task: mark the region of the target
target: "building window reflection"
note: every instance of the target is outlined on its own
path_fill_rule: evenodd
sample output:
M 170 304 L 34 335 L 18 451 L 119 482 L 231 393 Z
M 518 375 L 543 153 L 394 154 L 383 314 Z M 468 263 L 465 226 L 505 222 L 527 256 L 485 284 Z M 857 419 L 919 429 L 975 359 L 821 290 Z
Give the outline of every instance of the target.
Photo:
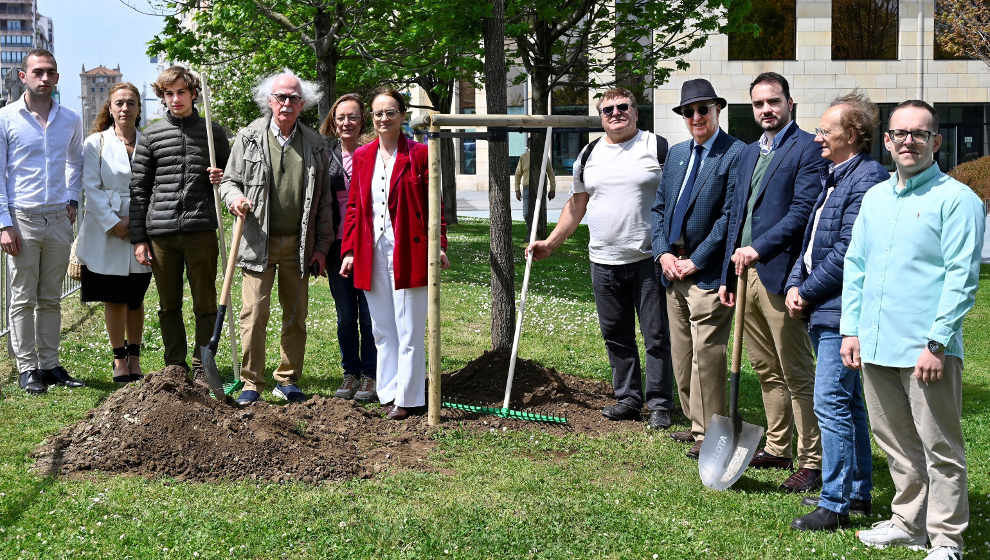
M 753 3 L 752 10 L 748 19 L 759 26 L 759 32 L 755 37 L 752 33 L 734 32 L 728 34 L 728 60 L 796 60 L 796 11 L 795 0 L 767 0 Z
M 898 16 L 898 0 L 832 0 L 832 60 L 897 60 Z

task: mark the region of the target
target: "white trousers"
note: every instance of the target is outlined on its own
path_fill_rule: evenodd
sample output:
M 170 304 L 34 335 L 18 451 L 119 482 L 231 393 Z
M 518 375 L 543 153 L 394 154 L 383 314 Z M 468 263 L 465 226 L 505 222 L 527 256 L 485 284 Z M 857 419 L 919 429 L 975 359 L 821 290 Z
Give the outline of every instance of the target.
M 37 211 L 12 210 L 13 224 L 21 236 L 21 250 L 17 256 L 7 255 L 10 274 L 11 295 L 9 313 L 11 344 L 19 373 L 34 369 L 51 369 L 59 365 L 58 355 L 61 321 L 60 300 L 63 280 L 66 274 L 73 235 L 73 231 L 64 204 Z
M 394 242 L 391 236 L 382 235 L 375 244 L 370 291 L 365 292 L 371 318 L 377 354 L 376 389 L 381 403 L 393 402 L 397 406 L 405 408 L 425 405 L 426 372 L 425 357 L 425 335 L 427 308 L 427 287 L 394 290 L 393 257 Z

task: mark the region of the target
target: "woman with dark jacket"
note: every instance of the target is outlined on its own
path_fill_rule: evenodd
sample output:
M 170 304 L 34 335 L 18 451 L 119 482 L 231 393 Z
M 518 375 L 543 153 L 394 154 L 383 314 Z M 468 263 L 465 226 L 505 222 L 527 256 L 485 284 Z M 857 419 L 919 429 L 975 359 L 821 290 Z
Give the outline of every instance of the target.
M 206 124 L 192 104 L 199 94 L 200 80 L 184 67 L 174 66 L 163 71 L 152 87 L 167 109 L 165 118 L 149 125 L 137 145 L 132 164 L 130 221 L 129 228 L 135 257 L 139 263 L 151 266 L 159 296 L 159 316 L 165 353 L 165 366 L 176 365 L 189 370 L 186 360 L 186 338 L 181 311 L 183 296 L 183 271 L 188 275 L 195 318 L 195 343 L 192 371 L 200 370 L 199 348 L 208 344 L 214 325 L 217 308 L 216 276 L 218 252 L 217 223 L 213 185 L 220 183 L 229 154 L 229 143 L 222 127 L 213 123 L 213 137 L 218 168 L 209 168 Z
M 815 510 L 794 520 L 791 525 L 794 529 L 834 531 L 849 524 L 849 512 L 868 515 L 871 509 L 872 467 L 869 430 L 859 371 L 844 367 L 839 352 L 842 338 L 839 332 L 843 263 L 863 197 L 868 189 L 890 177 L 887 169 L 869 157 L 873 131 L 878 124 L 878 110 L 864 94 L 854 92 L 836 99 L 822 117 L 814 139 L 821 147 L 821 156 L 832 163 L 822 178 L 823 190 L 817 200 L 805 232 L 801 258 L 797 260 L 788 279 L 785 303 L 791 316 L 804 316 L 809 324 L 810 339 L 816 348 L 817 361 L 814 392 L 814 408 L 821 430 L 822 452 L 822 491 L 818 498 L 805 498 L 804 505 L 817 505 Z
M 352 181 L 342 233 L 340 275 L 353 277 L 354 287 L 365 290 L 371 316 L 377 352 L 377 391 L 389 419 L 402 420 L 408 416 L 409 409 L 425 406 L 425 353 L 424 342 L 427 305 L 427 259 L 428 177 L 427 146 L 407 139 L 400 131 L 406 108 L 403 97 L 393 89 L 380 89 L 373 93 L 371 107 L 378 139 L 354 151 Z M 446 236 L 441 227 L 441 266 L 447 269 Z
M 336 100 L 320 129 L 321 135 L 337 137 L 330 153 L 329 170 L 331 185 L 335 195 L 334 229 L 336 240 L 329 251 L 327 266 L 329 285 L 334 300 L 337 316 L 337 334 L 344 374 L 342 383 L 335 393 L 336 398 L 354 399 L 360 402 L 367 402 L 377 398 L 375 387 L 376 352 L 369 307 L 363 291 L 355 288 L 352 278 L 339 275 L 341 263 L 341 227 L 346 209 L 353 167 L 353 154 L 359 146 L 359 139 L 363 129 L 365 109 L 363 102 L 357 94 L 349 93 L 343 95 Z

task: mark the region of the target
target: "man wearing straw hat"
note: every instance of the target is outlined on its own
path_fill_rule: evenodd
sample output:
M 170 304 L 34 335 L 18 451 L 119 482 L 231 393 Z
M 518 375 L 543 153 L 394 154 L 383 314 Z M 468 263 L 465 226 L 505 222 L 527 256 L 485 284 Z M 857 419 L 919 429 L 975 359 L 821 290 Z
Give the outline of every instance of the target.
M 651 209 L 659 182 L 667 144 L 663 137 L 636 129 L 638 113 L 634 94 L 624 88 L 614 88 L 604 93 L 597 105 L 606 137 L 594 141 L 583 149 L 574 166 L 574 180 L 571 195 L 562 211 L 559 222 L 546 240 L 533 242 L 528 248 L 536 260 L 547 257 L 573 233 L 583 218 L 587 217 L 590 232 L 589 253 L 593 286 L 600 325 L 611 367 L 616 404 L 603 408 L 602 415 L 611 420 L 639 420 L 644 401 L 650 411 L 648 426 L 654 430 L 671 426 L 672 394 L 672 375 L 665 306 L 651 249 Z M 646 347 L 646 373 L 645 392 L 635 332 L 637 314 Z
M 214 143 L 218 168 L 210 168 L 206 124 L 193 105 L 200 91 L 200 79 L 183 66 L 172 66 L 161 73 L 152 87 L 167 109 L 165 118 L 150 124 L 145 130 L 135 149 L 132 165 L 130 221 L 130 234 L 137 262 L 151 266 L 159 296 L 159 317 L 163 339 L 165 364 L 183 367 L 188 373 L 186 336 L 182 318 L 183 270 L 188 275 L 195 319 L 195 347 L 192 361 L 194 374 L 202 370 L 199 349 L 209 343 L 217 312 L 216 274 L 219 249 L 216 231 L 218 226 L 212 184 L 219 184 L 229 153 L 229 144 L 223 128 L 213 122 Z
M 736 178 L 736 162 L 745 144 L 720 129 L 718 117 L 726 102 L 706 79 L 692 79 L 682 85 L 680 104 L 672 110 L 682 117 L 692 138 L 676 145 L 671 150 L 653 206 L 653 256 L 661 266 L 670 330 L 673 366 L 682 408 L 691 425 L 689 429 L 670 434 L 678 442 L 694 442 L 687 454 L 690 458 L 698 459 L 707 424 L 713 414 L 725 415 L 726 411 L 726 353 L 732 315 L 730 309 L 720 304 L 717 292 L 720 282 L 728 217 L 724 210 L 726 201 L 731 200 Z
M 308 312 L 309 273 L 323 275 L 326 265 L 326 255 L 334 238 L 332 197 L 329 189 L 328 158 L 323 137 L 297 120 L 305 108 L 320 102 L 319 88 L 286 69 L 262 80 L 254 91 L 254 99 L 264 114 L 237 133 L 220 191 L 223 200 L 233 214 L 245 217 L 244 234 L 240 243 L 237 261 L 243 272 L 242 287 L 241 336 L 244 343 L 241 375 L 246 383 L 236 402 L 244 407 L 258 400 L 265 370 L 265 343 L 272 289 L 277 272 L 279 298 L 283 313 L 281 333 L 281 362 L 273 374 L 276 384 L 272 392 L 274 397 L 300 403 L 305 397 L 297 385 L 302 371 L 307 332 L 305 322 Z

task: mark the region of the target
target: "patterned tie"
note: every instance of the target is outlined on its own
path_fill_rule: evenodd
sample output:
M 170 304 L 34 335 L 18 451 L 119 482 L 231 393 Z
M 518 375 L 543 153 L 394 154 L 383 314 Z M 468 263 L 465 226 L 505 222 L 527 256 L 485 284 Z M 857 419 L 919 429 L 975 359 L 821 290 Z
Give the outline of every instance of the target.
M 692 196 L 695 181 L 701 166 L 703 145 L 694 145 L 694 163 L 688 176 L 687 180 L 677 201 L 672 218 L 672 226 L 668 238 L 668 243 L 675 244 L 681 239 L 685 220 Z

